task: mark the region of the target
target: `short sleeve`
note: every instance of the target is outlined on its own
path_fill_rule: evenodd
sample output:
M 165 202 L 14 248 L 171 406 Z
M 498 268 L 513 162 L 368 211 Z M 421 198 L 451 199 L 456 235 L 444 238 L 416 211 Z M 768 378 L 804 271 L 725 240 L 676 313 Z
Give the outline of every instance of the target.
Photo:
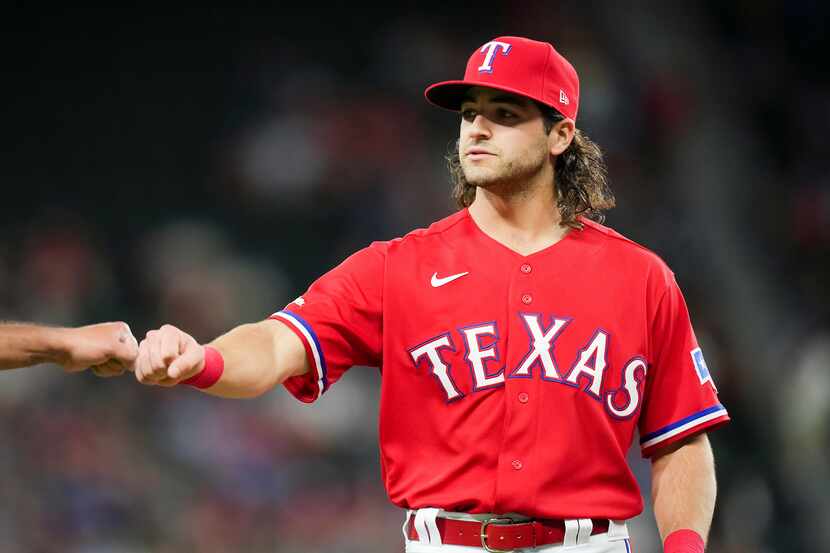
M 274 314 L 270 318 L 284 323 L 298 336 L 304 345 L 311 369 L 306 375 L 290 378 L 283 382 L 288 391 L 303 402 L 312 403 L 354 365 L 379 366 L 381 357 L 382 297 L 386 252 L 386 242 L 377 242 L 355 253 L 314 282 L 305 293 Z
M 676 441 L 726 423 L 730 419 L 726 409 L 719 401 L 716 388 L 694 333 L 686 303 L 673 274 L 668 272 L 662 296 L 659 300 L 652 320 L 650 342 L 652 351 L 648 372 L 644 407 L 639 422 L 640 444 L 643 457 L 650 457 L 658 450 Z

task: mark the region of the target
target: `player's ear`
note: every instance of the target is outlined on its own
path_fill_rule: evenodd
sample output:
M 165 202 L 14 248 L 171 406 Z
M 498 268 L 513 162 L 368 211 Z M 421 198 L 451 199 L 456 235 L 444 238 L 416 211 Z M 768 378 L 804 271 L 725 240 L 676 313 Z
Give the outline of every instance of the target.
M 557 122 L 553 127 L 548 135 L 548 142 L 549 150 L 552 155 L 557 156 L 564 152 L 573 140 L 575 129 L 575 125 L 573 120 L 568 117 Z

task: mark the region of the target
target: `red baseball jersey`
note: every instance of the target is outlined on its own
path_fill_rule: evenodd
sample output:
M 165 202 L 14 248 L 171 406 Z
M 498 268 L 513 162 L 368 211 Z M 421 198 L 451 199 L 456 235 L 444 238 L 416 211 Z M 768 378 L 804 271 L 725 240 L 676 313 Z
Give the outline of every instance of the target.
M 305 294 L 271 317 L 287 324 L 303 341 L 313 370 L 284 384 L 301 401 L 311 402 L 324 393 L 353 365 L 379 367 L 382 375 L 379 434 L 382 474 L 390 500 L 402 508 L 440 507 L 448 511 L 479 513 L 518 513 L 537 518 L 631 518 L 642 512 L 642 496 L 625 457 L 637 430 L 644 457 L 669 444 L 728 421 L 694 335 L 686 304 L 672 272 L 655 254 L 602 225 L 583 219 L 584 230 L 571 230 L 561 241 L 532 255 L 522 256 L 483 233 L 466 210 L 395 240 L 372 243 L 314 282 Z

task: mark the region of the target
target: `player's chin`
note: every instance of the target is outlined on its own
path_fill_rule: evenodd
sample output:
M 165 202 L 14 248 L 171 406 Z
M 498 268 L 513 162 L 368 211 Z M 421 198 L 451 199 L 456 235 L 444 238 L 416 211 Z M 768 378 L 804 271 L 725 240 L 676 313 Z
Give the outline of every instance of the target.
M 473 178 L 467 178 L 467 183 L 475 187 L 487 189 L 493 188 L 497 186 L 501 181 L 494 175 L 474 175 Z
M 467 183 L 473 186 L 486 188 L 499 181 L 499 176 L 497 172 L 490 168 L 484 167 L 470 167 L 464 166 L 464 175 Z

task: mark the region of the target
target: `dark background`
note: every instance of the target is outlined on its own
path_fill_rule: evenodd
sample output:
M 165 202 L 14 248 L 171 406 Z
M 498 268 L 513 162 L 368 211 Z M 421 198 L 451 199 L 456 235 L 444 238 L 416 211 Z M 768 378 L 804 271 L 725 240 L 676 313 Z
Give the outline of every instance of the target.
M 270 8 L 10 9 L 2 22 L 0 273 L 0 319 L 72 325 L 126 319 L 137 336 L 168 321 L 207 341 L 237 324 L 262 319 L 301 293 L 314 278 L 372 240 L 394 238 L 452 211 L 443 157 L 457 133 L 457 116 L 425 104 L 422 89 L 438 80 L 460 78 L 471 50 L 498 35 L 515 34 L 552 42 L 578 68 L 582 89 L 578 126 L 604 148 L 619 206 L 608 214 L 608 225 L 657 252 L 676 272 L 710 368 L 734 422 L 713 434 L 720 489 L 709 552 L 792 552 L 830 550 L 830 425 L 830 189 L 827 170 L 830 105 L 826 60 L 828 10 L 822 2 L 417 2 L 382 6 L 273 4 Z M 315 407 L 301 406 L 282 389 L 251 401 L 220 400 L 184 389 L 162 390 L 137 386 L 130 377 L 102 381 L 90 374 L 68 377 L 51 365 L 0 374 L 0 549 L 4 552 L 400 552 L 402 514 L 388 503 L 380 484 L 376 440 L 378 372 L 356 367 Z M 638 552 L 660 551 L 649 508 L 631 524 Z M 648 496 L 648 466 L 632 451 L 631 462 Z

